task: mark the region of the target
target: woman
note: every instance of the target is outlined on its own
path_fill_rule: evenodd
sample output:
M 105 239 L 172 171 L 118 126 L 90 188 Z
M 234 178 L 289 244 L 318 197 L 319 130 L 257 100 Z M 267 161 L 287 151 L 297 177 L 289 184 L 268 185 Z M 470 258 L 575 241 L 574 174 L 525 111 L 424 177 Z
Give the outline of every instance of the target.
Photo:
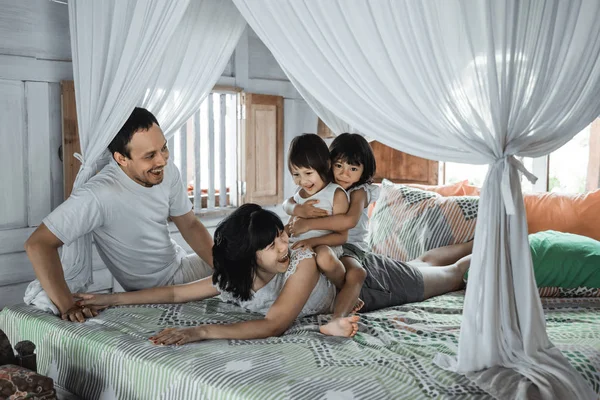
M 221 222 L 215 232 L 213 250 L 214 276 L 188 284 L 163 287 L 110 295 L 78 294 L 82 306 L 94 305 L 105 306 L 122 304 L 177 303 L 200 300 L 220 295 L 223 300 L 232 301 L 247 309 L 264 314 L 264 319 L 222 325 L 205 325 L 189 328 L 169 328 L 150 338 L 155 344 L 180 344 L 209 339 L 255 339 L 282 335 L 297 317 L 332 312 L 337 290 L 318 270 L 311 249 L 289 250 L 288 239 L 281 221 L 277 215 L 254 204 L 245 204 Z M 462 286 L 462 278 L 469 264 L 469 257 L 464 257 L 470 250 L 470 245 L 458 245 L 429 252 L 413 266 L 381 256 L 349 248 L 344 255 L 361 261 L 368 275 L 361 293 L 365 311 L 417 301 L 458 289 Z M 350 337 L 357 332 L 358 316 L 343 317 L 353 309 L 340 310 L 331 321 L 320 329 L 323 334 Z M 442 260 L 447 266 L 436 267 Z

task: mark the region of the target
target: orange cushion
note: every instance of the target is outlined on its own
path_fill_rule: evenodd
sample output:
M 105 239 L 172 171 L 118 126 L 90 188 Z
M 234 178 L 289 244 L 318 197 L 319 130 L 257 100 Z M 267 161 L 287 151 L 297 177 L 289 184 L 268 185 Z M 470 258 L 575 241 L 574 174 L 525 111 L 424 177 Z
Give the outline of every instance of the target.
M 470 185 L 467 180 L 466 183 L 462 186 L 464 191 L 463 195 L 468 196 L 480 196 L 480 191 L 481 191 L 479 187 L 471 185 Z
M 406 184 L 406 186 L 415 188 L 423 190 L 435 192 L 445 197 L 456 196 L 461 196 L 466 195 L 464 191 L 463 186 L 468 184 L 467 180 L 455 183 L 443 185 L 432 185 L 410 184 Z
M 552 230 L 586 236 L 600 241 L 600 189 L 595 191 L 582 194 L 536 193 L 528 194 L 524 196 L 529 233 L 534 233 L 547 230 Z

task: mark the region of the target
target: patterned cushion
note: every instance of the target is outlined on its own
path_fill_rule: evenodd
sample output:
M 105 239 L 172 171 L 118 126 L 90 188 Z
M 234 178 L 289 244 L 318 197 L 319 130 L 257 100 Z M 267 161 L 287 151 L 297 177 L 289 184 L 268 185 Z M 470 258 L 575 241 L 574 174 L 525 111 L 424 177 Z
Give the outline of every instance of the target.
M 467 196 L 443 197 L 436 193 L 422 190 L 384 180 L 381 186 L 381 193 L 373 211 L 369 226 L 368 243 L 373 251 L 402 261 L 406 261 L 416 258 L 426 251 L 431 249 L 448 245 L 466 242 L 473 239 L 478 211 L 478 197 Z
M 56 395 L 52 378 L 45 377 L 27 369 L 13 365 L 0 366 L 0 399 L 32 399 L 45 400 L 56 399 Z

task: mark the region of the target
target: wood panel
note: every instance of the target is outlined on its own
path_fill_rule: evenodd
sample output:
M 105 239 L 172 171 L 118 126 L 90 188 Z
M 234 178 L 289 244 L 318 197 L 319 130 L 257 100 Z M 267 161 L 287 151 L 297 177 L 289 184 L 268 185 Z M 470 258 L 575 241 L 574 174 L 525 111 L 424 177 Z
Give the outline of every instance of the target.
M 25 252 L 19 252 L 0 255 L 0 286 L 2 286 L 25 282 L 29 282 L 35 279 L 35 274 L 32 265 Z M 95 246 L 93 246 L 92 261 L 92 266 L 93 270 L 105 269 L 106 267 L 96 250 Z
M 280 66 L 271 52 L 254 31 L 249 27 L 247 28 L 248 36 L 248 75 L 250 79 L 254 78 L 270 80 L 277 80 L 288 81 L 287 76 Z
M 62 126 L 61 103 L 61 88 L 60 83 L 49 83 L 49 94 L 50 98 L 49 109 L 50 137 L 50 160 L 51 168 L 50 168 L 52 187 L 52 200 L 51 209 L 53 210 L 63 202 L 64 198 L 63 169 L 63 164 L 61 159 L 62 141 Z
M 68 7 L 64 4 L 46 0 L 29 0 L 25 1 L 11 0 L 0 0 L 0 49 L 0 53 L 49 60 L 71 60 L 70 37 L 68 15 Z
M 25 82 L 27 110 L 27 128 L 28 172 L 28 226 L 38 226 L 41 222 L 51 211 L 52 199 L 52 186 L 50 152 L 51 125 L 50 120 L 50 91 L 49 84 L 45 82 Z
M 36 228 L 22 228 L 20 229 L 4 230 L 0 230 L 0 254 L 13 253 L 20 252 L 24 251 L 24 244 L 25 242 L 33 232 Z
M 318 117 L 317 130 L 317 135 L 325 139 L 326 138 L 333 138 L 336 136 L 335 135 L 331 129 L 319 118 Z
M 59 82 L 63 80 L 73 80 L 73 70 L 71 61 L 55 61 L 16 56 L 6 55 L 0 54 L 0 79 L 27 81 Z
M 78 131 L 76 105 L 74 85 L 74 81 L 61 81 L 61 87 L 63 132 L 62 130 L 63 140 L 63 165 L 64 187 L 64 199 L 67 199 L 70 195 L 74 184 L 75 178 L 79 170 L 81 163 L 74 157 L 74 153 L 81 153 Z
M 0 80 L 0 169 L 4 172 L 2 180 L 2 189 L 0 193 L 0 229 L 27 227 L 27 182 L 28 178 L 26 174 L 27 158 L 27 140 L 24 84 L 21 82 Z
M 246 191 L 244 202 L 251 202 L 263 205 L 271 205 L 281 203 L 283 199 L 283 143 L 284 139 L 283 132 L 283 98 L 278 96 L 249 94 L 243 95 L 246 120 L 244 124 L 243 141 L 245 152 L 244 160 L 240 163 L 242 167 L 241 175 L 246 183 Z
M 384 178 L 396 183 L 412 183 L 438 185 L 438 162 L 410 155 L 406 153 L 402 152 L 376 141 L 372 141 L 371 144 L 375 157 L 377 165 L 377 170 L 374 179 L 375 182 L 380 183 Z

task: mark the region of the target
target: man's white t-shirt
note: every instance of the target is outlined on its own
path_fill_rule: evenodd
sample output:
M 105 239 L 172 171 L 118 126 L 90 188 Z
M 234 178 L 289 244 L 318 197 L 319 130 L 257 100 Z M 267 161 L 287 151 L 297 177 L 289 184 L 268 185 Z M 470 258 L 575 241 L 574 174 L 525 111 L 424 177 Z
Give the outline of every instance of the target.
M 73 192 L 70 197 L 43 220 L 48 229 L 66 245 L 70 244 L 83 235 L 92 232 L 99 255 L 118 282 L 128 291 L 165 285 L 172 278 L 186 254 L 185 250 L 175 243 L 169 235 L 167 217 L 187 214 L 192 208 L 178 170 L 170 160 L 165 169 L 163 182 L 152 187 L 144 187 L 127 176 L 112 158 L 110 163 L 80 188 Z

